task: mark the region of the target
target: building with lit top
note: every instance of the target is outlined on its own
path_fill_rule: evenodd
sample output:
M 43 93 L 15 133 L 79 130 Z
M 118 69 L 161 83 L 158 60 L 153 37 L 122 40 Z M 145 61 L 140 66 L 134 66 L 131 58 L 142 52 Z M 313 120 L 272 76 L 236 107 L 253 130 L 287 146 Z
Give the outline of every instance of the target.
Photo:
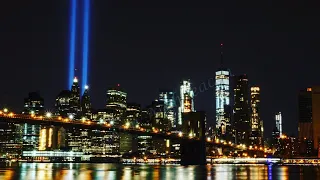
M 72 113 L 75 118 L 79 118 L 77 117 L 79 116 L 81 111 L 80 96 L 80 88 L 79 83 L 77 78 L 75 77 L 73 81 L 73 84 L 71 88 L 70 106 L 70 113 Z
M 215 89 L 216 109 L 216 122 L 217 136 L 219 137 L 223 136 L 228 133 L 227 132 L 228 126 L 230 127 L 230 120 L 226 118 L 225 119 L 226 113 L 226 109 L 230 104 L 230 71 L 227 69 L 219 69 L 215 74 Z
M 159 101 L 163 101 L 164 103 L 164 108 L 165 116 L 168 120 L 169 124 L 169 128 L 174 127 L 176 127 L 177 121 L 177 110 L 175 93 L 172 91 L 165 90 L 161 90 L 159 94 Z
M 195 111 L 194 106 L 194 93 L 192 89 L 190 80 L 183 80 L 181 85 L 180 86 L 180 105 L 178 111 L 178 125 L 181 126 L 183 122 L 182 117 L 182 113 L 188 112 L 192 112 Z
M 313 143 L 313 148 L 316 152 L 320 152 L 319 150 L 320 138 L 320 86 L 315 86 L 311 88 L 307 88 L 306 90 L 300 91 L 299 96 L 299 130 L 298 128 L 299 133 L 299 137 L 300 141 L 311 139 Z
M 313 102 L 312 88 L 307 88 L 303 90 L 302 89 L 299 93 L 298 100 L 298 134 L 300 146 L 299 153 L 302 156 L 309 156 L 313 155 L 314 148 L 313 141 L 313 123 L 312 125 L 313 119 L 312 120 L 313 112 L 313 107 L 312 100 Z
M 221 42 L 220 46 L 221 50 L 220 52 L 221 60 L 220 68 L 215 72 L 215 93 L 216 109 L 215 111 L 216 115 L 215 119 L 216 125 L 216 137 L 222 138 L 226 138 L 232 134 L 231 129 L 231 115 L 230 96 L 230 70 L 226 68 L 223 67 L 223 45 Z
M 256 86 L 252 87 L 251 88 L 251 111 L 251 118 L 250 116 L 251 122 L 251 131 L 250 140 L 252 145 L 257 146 L 262 146 L 263 144 L 263 123 L 260 117 L 260 88 Z
M 127 108 L 127 93 L 125 92 L 121 89 L 119 83 L 116 87 L 112 88 L 107 91 L 107 98 L 106 109 L 110 109 L 110 110 L 114 111 L 114 123 L 123 125 L 124 123 L 126 110 Z
M 23 131 L 23 149 L 26 150 L 38 150 L 39 140 L 40 125 L 32 125 L 26 123 L 22 125 Z M 22 113 L 22 114 L 37 115 L 44 115 L 44 100 L 40 95 L 38 92 L 29 92 L 28 97 L 24 99 L 24 109 Z
M 276 126 L 277 131 L 279 132 L 279 135 L 281 138 L 282 134 L 282 116 L 281 112 L 277 112 L 275 116 Z
M 92 109 L 91 102 L 89 94 L 89 87 L 87 86 L 85 86 L 85 90 L 82 96 L 81 101 L 81 108 L 82 116 L 88 119 L 91 119 L 92 117 Z
M 234 112 L 234 124 L 236 143 L 249 144 L 249 137 L 251 133 L 250 112 L 249 99 L 249 95 L 250 91 L 248 81 L 247 75 L 243 75 L 235 76 L 234 99 L 234 104 L 233 108 Z

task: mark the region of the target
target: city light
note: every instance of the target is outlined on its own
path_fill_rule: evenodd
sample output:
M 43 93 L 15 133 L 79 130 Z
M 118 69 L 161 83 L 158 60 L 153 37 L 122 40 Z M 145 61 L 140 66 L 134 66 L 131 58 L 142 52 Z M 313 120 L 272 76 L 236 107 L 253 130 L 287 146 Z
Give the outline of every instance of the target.
M 69 51 L 70 52 L 69 57 L 69 86 L 67 87 L 71 87 L 73 82 L 75 66 L 75 60 L 76 42 L 76 33 L 77 15 L 77 0 L 70 0 L 71 4 L 70 5 L 70 23 L 69 21 L 70 26 L 70 30 L 69 34 L 70 38 Z
M 86 84 L 87 86 L 88 72 L 88 67 L 89 49 L 89 32 L 90 14 L 90 0 L 83 0 L 84 4 L 83 5 L 84 9 L 83 20 L 83 42 L 82 53 L 83 51 L 82 58 L 82 86 L 83 88 Z M 82 92 L 83 94 L 83 91 Z
M 52 113 L 51 112 L 47 112 L 46 115 L 47 118 L 51 118 L 52 117 Z
M 182 132 L 179 132 L 178 135 L 180 137 L 182 137 L 183 136 Z
M 72 115 L 70 115 L 68 116 L 71 121 L 74 117 L 73 115 Z
M 7 113 L 9 110 L 6 108 L 4 108 L 3 111 L 5 113 Z

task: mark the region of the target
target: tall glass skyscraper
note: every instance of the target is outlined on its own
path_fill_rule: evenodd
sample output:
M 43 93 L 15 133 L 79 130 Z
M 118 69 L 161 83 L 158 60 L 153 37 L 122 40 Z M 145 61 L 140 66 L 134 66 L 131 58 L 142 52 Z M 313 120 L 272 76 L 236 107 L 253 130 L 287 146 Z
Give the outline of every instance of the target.
M 279 132 L 280 138 L 282 135 L 282 117 L 281 112 L 277 112 L 275 116 L 276 125 L 277 131 Z
M 215 82 L 216 86 L 215 90 L 216 108 L 216 127 L 218 131 L 218 135 L 219 134 L 223 135 L 226 134 L 226 129 L 229 124 L 230 126 L 230 118 L 225 118 L 226 116 L 226 107 L 230 105 L 230 71 L 227 69 L 219 69 L 215 74 Z
M 263 122 L 260 117 L 260 88 L 256 86 L 254 86 L 250 88 L 251 92 L 251 133 L 250 138 L 251 144 L 255 146 L 259 146 L 263 145 Z
M 178 110 L 178 125 L 182 126 L 182 113 L 187 112 L 191 112 L 195 111 L 194 108 L 194 93 L 191 87 L 191 83 L 190 80 L 183 80 L 181 85 L 180 88 L 180 106 Z
M 176 123 L 177 117 L 176 108 L 175 93 L 172 91 L 165 90 L 161 90 L 159 94 L 159 100 L 164 102 L 165 119 L 166 118 L 167 118 L 169 122 L 169 126 L 172 127 L 176 127 Z
M 107 91 L 107 98 L 106 109 L 111 110 L 113 115 L 114 123 L 118 125 L 123 125 L 125 118 L 125 114 L 127 107 L 127 93 L 123 90 L 121 89 L 119 83 L 116 87 L 112 88 Z
M 39 142 L 40 125 L 29 124 L 25 123 L 24 125 L 23 123 L 23 149 L 26 150 L 34 150 L 38 148 Z M 24 99 L 24 109 L 22 113 L 22 114 L 39 115 L 43 115 L 44 113 L 44 100 L 40 95 L 38 92 L 32 92 L 30 93 L 29 93 L 28 97 Z

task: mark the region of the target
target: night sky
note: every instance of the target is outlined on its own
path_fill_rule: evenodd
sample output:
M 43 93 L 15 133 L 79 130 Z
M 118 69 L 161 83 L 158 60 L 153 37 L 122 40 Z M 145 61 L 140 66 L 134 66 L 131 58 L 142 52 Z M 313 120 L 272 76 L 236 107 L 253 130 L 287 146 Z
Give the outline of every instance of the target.
M 147 106 L 156 98 L 159 88 L 178 90 L 179 83 L 184 78 L 190 78 L 195 87 L 213 77 L 220 63 L 220 43 L 224 42 L 224 62 L 234 75 L 247 73 L 251 85 L 261 86 L 261 114 L 266 130 L 265 135 L 269 135 L 274 124 L 273 116 L 276 111 L 282 111 L 284 132 L 290 134 L 297 133 L 297 96 L 299 90 L 312 85 L 320 85 L 319 70 L 319 42 L 320 38 L 319 11 L 317 4 L 297 3 L 290 1 L 284 4 L 269 3 L 262 1 L 212 1 L 149 1 L 92 0 L 91 13 L 89 69 L 89 82 L 94 108 L 103 108 L 106 100 L 106 90 L 118 83 L 128 92 L 128 102 L 137 102 Z M 23 106 L 23 100 L 30 91 L 39 91 L 45 99 L 45 105 L 48 110 L 53 110 L 54 99 L 61 90 L 68 88 L 69 24 L 69 1 L 65 0 L 19 0 L 2 2 L 0 9 L 0 75 L 1 79 L 0 98 L 0 107 L 5 104 L 14 109 L 21 110 Z M 208 121 L 213 123 L 215 103 L 213 87 L 206 91 L 198 94 L 195 99 L 196 110 L 205 110 L 208 115 Z

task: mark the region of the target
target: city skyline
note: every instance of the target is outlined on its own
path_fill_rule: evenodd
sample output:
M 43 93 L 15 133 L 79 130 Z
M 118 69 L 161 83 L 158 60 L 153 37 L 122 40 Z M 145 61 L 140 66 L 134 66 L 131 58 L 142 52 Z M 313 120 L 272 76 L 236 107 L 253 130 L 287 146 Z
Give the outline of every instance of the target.
M 283 112 L 283 131 L 290 134 L 297 131 L 297 97 L 299 90 L 320 83 L 314 75 L 317 65 L 314 61 L 318 56 L 315 52 L 317 45 L 313 44 L 320 35 L 312 33 L 306 34 L 297 30 L 284 37 L 272 32 L 270 21 L 275 15 L 268 14 L 265 9 L 238 13 L 239 17 L 232 17 L 241 10 L 236 8 L 234 13 L 228 14 L 234 9 L 228 8 L 222 13 L 226 20 L 219 20 L 221 11 L 217 9 L 206 10 L 202 13 L 195 8 L 190 14 L 196 15 L 196 20 L 190 20 L 187 16 L 180 20 L 185 25 L 178 27 L 169 24 L 180 19 L 179 13 L 169 10 L 170 18 L 166 16 L 162 17 L 169 22 L 161 28 L 162 20 L 156 13 L 161 11 L 150 12 L 146 10 L 142 11 L 137 15 L 130 16 L 136 6 L 130 4 L 131 8 L 126 11 L 122 10 L 118 13 L 111 9 L 110 4 L 96 4 L 92 7 L 93 15 L 90 60 L 90 93 L 92 97 L 93 107 L 103 107 L 105 101 L 107 88 L 119 83 L 127 90 L 129 102 L 137 102 L 147 106 L 157 95 L 159 88 L 168 88 L 177 90 L 180 80 L 189 77 L 196 87 L 214 76 L 215 72 L 219 65 L 219 44 L 221 40 L 225 45 L 225 64 L 233 74 L 247 73 L 250 77 L 250 82 L 261 87 L 261 115 L 268 135 L 274 125 L 274 113 L 279 111 Z M 52 10 L 36 9 L 32 10 L 48 16 L 34 17 L 23 13 L 15 15 L 8 14 L 9 19 L 24 19 L 33 18 L 31 24 L 22 22 L 15 25 L 11 24 L 10 20 L 4 22 L 4 40 L 0 47 L 5 51 L 0 55 L 6 62 L 7 66 L 12 67 L 18 63 L 15 76 L 8 76 L 9 72 L 4 65 L 1 70 L 1 77 L 5 77 L 2 83 L 6 85 L 0 92 L 0 103 L 6 103 L 10 106 L 23 108 L 23 99 L 29 92 L 39 90 L 45 100 L 45 104 L 53 108 L 54 99 L 65 86 L 67 78 L 68 40 L 67 29 L 69 28 L 67 14 L 69 3 L 52 2 Z M 196 110 L 205 110 L 208 114 L 208 121 L 213 122 L 214 116 L 214 89 L 209 89 L 195 97 Z M 287 29 L 304 25 L 303 20 L 287 21 L 288 26 L 280 25 L 280 20 L 294 20 L 278 11 L 274 12 L 282 18 L 276 19 L 275 27 Z M 212 31 L 218 26 L 206 24 L 211 18 L 230 24 Z M 134 17 L 141 17 L 148 13 L 155 18 L 154 26 L 147 26 L 148 16 L 134 21 Z M 163 64 L 173 63 L 165 70 L 157 67 L 157 63 L 148 62 L 149 58 L 157 62 L 162 59 Z M 235 21 L 246 17 L 249 25 L 237 26 Z M 259 27 L 252 25 L 256 20 L 266 15 Z M 98 6 L 107 8 L 106 13 L 98 16 L 98 12 L 103 14 Z M 143 24 L 132 29 L 129 23 L 139 24 L 140 20 Z M 160 37 L 166 37 L 165 41 L 153 35 L 160 32 Z M 198 29 L 187 24 L 198 23 Z M 11 27 L 17 31 L 10 32 L 5 29 Z M 255 18 L 248 15 L 252 12 L 257 13 Z M 26 36 L 19 31 L 20 27 L 26 32 Z M 31 3 L 30 8 L 41 6 Z M 180 14 L 190 11 L 179 10 Z M 122 7 L 121 3 L 112 6 Z M 26 48 L 29 42 L 32 49 Z M 143 33 L 145 28 L 151 32 Z M 197 34 L 196 38 L 187 36 Z M 56 9 L 63 12 L 57 14 Z M 288 77 L 295 81 L 287 81 Z M 296 41 L 292 39 L 297 34 Z M 148 40 L 151 36 L 154 42 Z M 151 54 L 161 54 L 156 57 Z M 298 68 L 302 73 L 296 73 Z M 22 82 L 21 78 L 28 78 Z M 119 14 L 124 13 L 125 18 Z

